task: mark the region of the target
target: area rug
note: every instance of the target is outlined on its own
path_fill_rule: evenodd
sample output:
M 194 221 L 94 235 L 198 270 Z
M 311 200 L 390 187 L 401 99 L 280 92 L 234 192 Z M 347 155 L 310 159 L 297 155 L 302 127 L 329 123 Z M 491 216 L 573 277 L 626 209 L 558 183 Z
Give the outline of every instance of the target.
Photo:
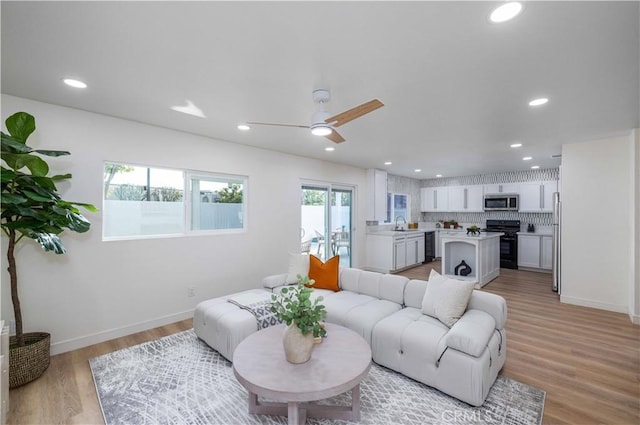
M 287 424 L 287 417 L 251 415 L 247 411 L 247 391 L 236 381 L 230 362 L 199 340 L 192 329 L 153 341 L 90 359 L 90 365 L 106 425 L 125 424 L 203 424 L 218 425 L 253 424 Z M 529 424 L 540 425 L 543 413 L 545 392 L 504 377 L 499 376 L 483 406 L 473 407 L 436 390 L 383 367 L 373 364 L 368 376 L 361 384 L 361 424 L 410 424 L 414 425 L 437 424 L 501 424 L 508 425 Z M 321 419 L 308 419 L 307 424 L 354 424 L 344 421 Z M 323 402 L 349 405 L 350 392 Z

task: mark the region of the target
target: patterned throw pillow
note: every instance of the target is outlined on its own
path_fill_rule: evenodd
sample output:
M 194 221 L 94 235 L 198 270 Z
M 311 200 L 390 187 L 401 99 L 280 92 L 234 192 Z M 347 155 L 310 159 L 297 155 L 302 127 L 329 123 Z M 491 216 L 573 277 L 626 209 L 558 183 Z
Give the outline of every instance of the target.
M 310 255 L 309 278 L 315 280 L 314 288 L 321 289 L 328 289 L 336 292 L 340 290 L 338 282 L 339 280 L 339 254 L 331 258 L 324 263 L 317 257 L 313 255 Z

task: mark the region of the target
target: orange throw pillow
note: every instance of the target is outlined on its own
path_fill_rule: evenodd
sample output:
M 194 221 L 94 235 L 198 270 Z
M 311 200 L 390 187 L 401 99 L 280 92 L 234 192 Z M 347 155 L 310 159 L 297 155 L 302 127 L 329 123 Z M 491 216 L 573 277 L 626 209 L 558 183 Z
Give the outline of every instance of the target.
M 310 256 L 309 278 L 315 280 L 314 288 L 331 290 L 335 292 L 340 291 L 338 283 L 339 277 L 339 254 L 331 258 L 324 263 L 317 257 L 311 254 Z

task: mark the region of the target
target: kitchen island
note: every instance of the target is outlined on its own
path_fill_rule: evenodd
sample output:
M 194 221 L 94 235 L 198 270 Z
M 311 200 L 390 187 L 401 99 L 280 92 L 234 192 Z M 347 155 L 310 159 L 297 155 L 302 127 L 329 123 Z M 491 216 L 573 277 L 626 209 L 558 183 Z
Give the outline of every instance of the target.
M 441 246 L 442 274 L 454 278 L 462 280 L 468 280 L 476 282 L 476 287 L 482 287 L 500 275 L 500 237 L 504 233 L 496 232 L 489 232 L 476 235 L 468 235 L 462 232 L 440 232 Z M 461 275 L 460 273 L 464 273 L 465 268 L 469 274 Z M 471 270 L 464 266 L 463 261 Z

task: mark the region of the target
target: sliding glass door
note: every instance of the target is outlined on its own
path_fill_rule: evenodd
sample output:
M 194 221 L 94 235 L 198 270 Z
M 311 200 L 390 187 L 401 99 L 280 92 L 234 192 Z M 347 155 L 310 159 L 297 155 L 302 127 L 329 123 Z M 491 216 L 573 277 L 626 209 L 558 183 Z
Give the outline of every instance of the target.
M 301 245 L 302 251 L 312 253 L 324 261 L 336 255 L 340 255 L 340 267 L 351 267 L 352 249 L 352 222 L 353 188 L 328 184 L 304 183 L 301 189 Z

